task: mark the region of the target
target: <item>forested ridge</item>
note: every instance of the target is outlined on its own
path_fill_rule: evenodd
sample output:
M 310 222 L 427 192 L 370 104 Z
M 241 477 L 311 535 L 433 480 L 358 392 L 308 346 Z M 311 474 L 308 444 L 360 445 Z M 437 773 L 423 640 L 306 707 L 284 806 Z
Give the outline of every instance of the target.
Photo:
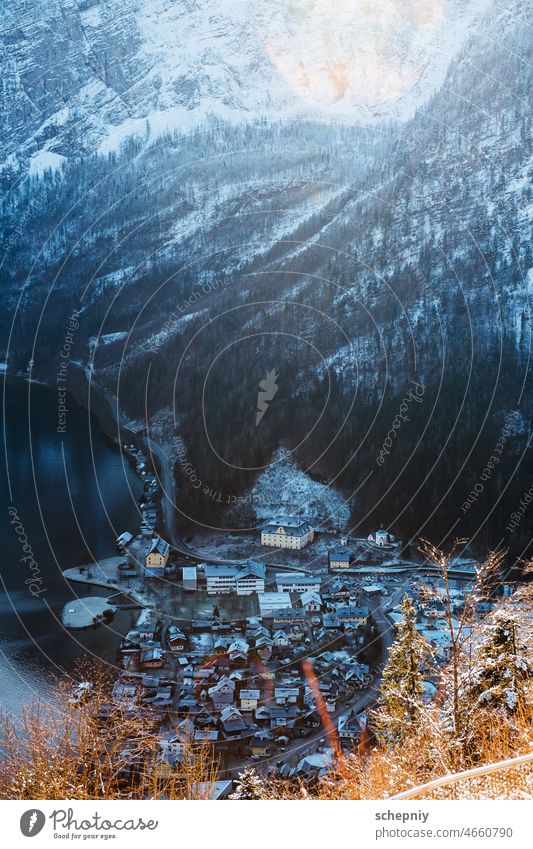
M 408 124 L 385 123 L 370 128 L 258 119 L 235 125 L 216 118 L 189 132 L 163 135 L 149 147 L 141 138 L 127 140 L 116 153 L 78 157 L 14 186 L 15 174 L 3 170 L 2 207 L 4 309 L 0 327 L 11 370 L 24 371 L 31 356 L 34 375 L 53 382 L 60 344 L 72 309 L 82 309 L 72 355 L 90 373 L 94 395 L 109 390 L 129 418 L 142 419 L 161 410 L 176 409 L 176 429 L 202 479 L 225 492 L 243 491 L 281 443 L 290 447 L 301 465 L 353 495 L 353 520 L 365 529 L 380 521 L 394 524 L 406 538 L 423 532 L 437 541 L 451 534 L 474 536 L 483 547 L 505 539 L 518 557 L 528 543 L 527 520 L 508 533 L 510 517 L 531 484 L 527 464 L 531 413 L 530 356 L 531 228 L 531 66 L 527 33 L 510 2 L 453 64 L 442 89 Z M 254 425 L 258 383 L 272 367 L 279 373 L 278 392 L 259 428 Z M 382 466 L 376 462 L 404 398 L 414 384 L 424 387 L 421 403 L 412 403 Z M 177 467 L 181 505 L 187 514 L 204 519 L 218 508 L 187 486 Z M 515 412 L 512 430 L 477 499 L 462 509 L 494 452 L 509 414 Z M 69 386 L 82 401 L 87 392 L 82 369 L 70 369 Z

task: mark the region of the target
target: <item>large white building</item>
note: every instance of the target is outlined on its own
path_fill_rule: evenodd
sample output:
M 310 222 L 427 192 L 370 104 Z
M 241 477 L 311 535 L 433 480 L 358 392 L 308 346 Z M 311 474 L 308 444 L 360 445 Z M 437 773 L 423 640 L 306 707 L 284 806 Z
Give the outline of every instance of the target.
M 204 570 L 207 593 L 211 595 L 228 594 L 246 595 L 264 592 L 265 584 L 265 565 L 250 561 L 242 565 L 205 565 Z
M 263 592 L 258 595 L 258 599 L 260 607 L 260 613 L 263 618 L 270 617 L 274 614 L 275 611 L 292 607 L 290 596 L 288 593 L 272 592 Z
M 246 595 L 264 592 L 265 588 L 265 576 L 266 570 L 264 565 L 253 562 L 245 564 L 236 577 L 236 589 L 237 595 Z
M 206 585 L 207 593 L 211 595 L 232 593 L 236 591 L 236 585 L 235 581 L 237 572 L 237 567 L 232 565 L 205 565 L 204 570 L 206 581 Z
M 291 518 L 287 518 L 282 520 L 274 520 L 261 529 L 261 544 L 263 545 L 281 548 L 301 549 L 314 540 L 314 530 L 308 523 L 300 519 Z
M 319 576 L 309 575 L 297 572 L 288 572 L 284 573 L 276 573 L 276 584 L 278 592 L 285 593 L 290 593 L 301 594 L 310 591 L 319 592 L 321 587 L 321 580 Z

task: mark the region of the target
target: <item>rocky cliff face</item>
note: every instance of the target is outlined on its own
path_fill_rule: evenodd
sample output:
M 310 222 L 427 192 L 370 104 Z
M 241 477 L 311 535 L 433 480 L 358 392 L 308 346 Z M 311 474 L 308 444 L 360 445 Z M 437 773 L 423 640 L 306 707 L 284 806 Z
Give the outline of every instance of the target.
M 35 172 L 60 163 L 62 157 L 114 149 L 131 134 L 151 142 L 166 128 L 183 128 L 198 123 L 209 114 L 240 120 L 264 114 L 273 117 L 341 118 L 350 122 L 409 116 L 438 88 L 450 63 L 486 5 L 486 0 L 455 0 L 418 2 L 390 0 L 376 4 L 338 0 L 333 8 L 324 0 L 199 0 L 44 0 L 37 4 L 19 0 L 6 0 L 0 12 L 0 43 L 2 47 L 2 164 L 16 173 L 28 166 Z
M 5 302 L 10 306 L 1 321 L 11 363 L 20 368 L 32 357 L 36 372 L 52 380 L 58 344 L 71 308 L 82 310 L 73 356 L 97 386 L 117 396 L 125 414 L 134 419 L 176 406 L 176 426 L 192 461 L 210 487 L 240 491 L 283 441 L 305 463 L 356 495 L 361 521 L 393 517 L 411 535 L 428 528 L 443 536 L 456 526 L 470 535 L 494 520 L 496 503 L 502 531 L 527 478 L 524 462 L 532 412 L 529 379 L 531 268 L 531 54 L 527 21 L 531 3 L 445 4 L 448 14 L 437 23 L 430 3 L 425 21 L 401 17 L 406 28 L 395 42 L 389 32 L 400 4 L 380 4 L 386 16 L 364 21 L 373 38 L 336 43 L 325 4 L 313 3 L 195 6 L 151 2 L 140 5 L 56 4 L 57 62 L 64 62 L 69 91 L 60 96 L 58 80 L 50 97 L 32 98 L 48 117 L 33 113 L 16 86 L 36 92 L 37 69 L 21 63 L 45 45 L 40 19 L 21 3 L 12 55 L 21 54 L 5 113 L 20 158 L 3 171 L 5 187 L 19 178 L 33 156 L 65 155 L 61 170 L 36 174 L 3 196 Z M 356 76 L 339 75 L 346 44 L 369 45 L 394 66 L 424 68 L 413 85 L 357 96 Z M 484 497 L 462 514 L 461 509 L 499 439 L 507 413 L 517 410 L 505 457 L 484 484 Z M 382 469 L 375 464 L 412 380 L 424 388 L 423 403 L 414 402 Z M 254 423 L 259 382 L 271 368 L 279 371 L 279 391 L 258 429 Z M 160 132 L 172 109 L 187 110 L 195 126 L 187 132 Z M 316 118 L 347 109 L 374 122 L 365 127 Z M 66 95 L 64 118 L 43 142 L 40 128 L 58 112 L 58 97 Z M 99 58 L 99 74 L 80 60 L 87 32 Z M 285 62 L 257 36 L 268 20 L 271 38 L 284 45 Z M 87 87 L 103 100 L 89 100 L 78 119 L 73 103 Z M 197 119 L 207 112 L 229 115 L 226 109 L 250 120 Z M 408 121 L 374 123 L 379 115 L 406 115 L 421 106 Z M 83 147 L 66 143 L 71 127 L 83 127 Z M 203 508 L 198 494 L 182 487 L 184 505 Z M 30 48 L 21 48 L 29 22 L 35 27 Z M 330 64 L 313 63 L 328 42 Z M 313 111 L 315 120 L 274 120 Z M 336 26 L 347 28 L 346 10 L 341 2 Z M 311 54 L 293 46 L 302 32 Z M 179 33 L 184 50 L 170 48 Z M 298 57 L 298 74 L 286 57 Z M 59 37 L 68 23 L 72 37 Z M 83 39 L 76 22 L 85 18 Z M 250 117 L 270 110 L 270 119 Z M 422 61 L 429 44 L 432 61 Z

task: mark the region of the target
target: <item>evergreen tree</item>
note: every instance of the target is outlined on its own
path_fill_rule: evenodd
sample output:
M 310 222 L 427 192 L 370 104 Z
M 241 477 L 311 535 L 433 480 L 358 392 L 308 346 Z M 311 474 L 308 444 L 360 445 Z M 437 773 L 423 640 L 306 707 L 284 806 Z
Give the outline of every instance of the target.
M 470 713 L 483 708 L 495 709 L 504 716 L 514 715 L 525 706 L 526 690 L 527 682 L 533 677 L 533 667 L 521 645 L 519 640 L 517 623 L 507 611 L 499 610 L 487 628 L 487 635 L 480 648 L 474 661 L 474 669 L 469 671 L 463 686 L 463 696 Z
M 397 638 L 390 650 L 388 662 L 383 675 L 380 692 L 381 704 L 376 714 L 376 724 L 379 735 L 385 740 L 393 744 L 398 743 L 406 731 L 418 723 L 423 705 L 423 683 L 422 668 L 430 649 L 427 640 L 419 634 L 415 625 L 416 617 L 413 601 L 406 593 L 401 606 L 403 618 L 398 627 Z
M 263 798 L 263 790 L 261 780 L 254 769 L 250 767 L 246 767 L 239 777 L 237 784 L 236 790 L 229 798 L 235 800 L 259 800 Z

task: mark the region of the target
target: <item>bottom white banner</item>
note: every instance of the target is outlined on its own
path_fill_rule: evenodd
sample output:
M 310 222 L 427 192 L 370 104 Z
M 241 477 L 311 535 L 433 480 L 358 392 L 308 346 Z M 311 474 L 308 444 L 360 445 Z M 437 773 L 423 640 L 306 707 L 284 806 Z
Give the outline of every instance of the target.
M 1 802 L 4 847 L 27 846 L 29 840 L 35 839 L 34 847 L 71 843 L 101 845 L 102 841 L 130 848 L 157 844 L 173 846 L 186 841 L 188 849 L 216 845 L 216 849 L 233 849 L 236 845 L 245 843 L 257 849 L 275 846 L 285 849 L 293 844 L 331 849 L 337 840 L 345 847 L 434 847 L 533 847 L 532 827 L 533 801 L 442 801 L 438 802 L 364 801 L 303 801 L 241 802 L 231 801 L 217 805 L 212 801 L 75 801 Z

